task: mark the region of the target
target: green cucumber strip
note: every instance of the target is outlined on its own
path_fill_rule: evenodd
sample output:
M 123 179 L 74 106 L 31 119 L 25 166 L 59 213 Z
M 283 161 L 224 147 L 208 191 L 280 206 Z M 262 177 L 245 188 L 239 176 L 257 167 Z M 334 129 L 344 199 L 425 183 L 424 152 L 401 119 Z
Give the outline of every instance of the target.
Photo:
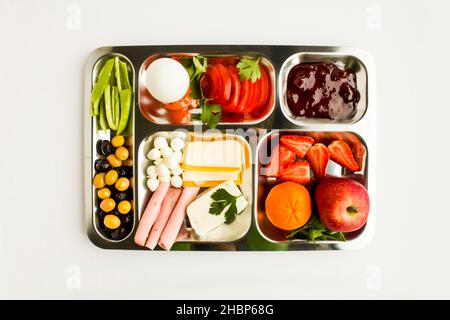
M 120 62 L 121 72 L 122 78 L 121 79 L 122 89 L 131 89 L 131 87 L 129 79 L 127 65 L 125 62 L 119 61 Z
M 126 129 L 128 121 L 131 108 L 131 100 L 132 94 L 131 89 L 125 89 L 120 92 L 120 104 L 121 108 L 120 115 L 120 120 L 117 129 L 117 134 L 120 134 Z
M 101 99 L 100 104 L 99 121 L 100 128 L 105 131 L 108 130 L 108 127 L 105 115 L 105 99 Z
M 99 103 L 105 89 L 106 85 L 108 85 L 113 66 L 114 66 L 114 58 L 107 60 L 107 61 L 102 68 L 98 76 L 91 93 L 91 116 L 99 115 Z
M 130 107 L 130 113 L 128 118 L 128 122 L 126 128 L 123 132 L 122 134 L 125 136 L 131 136 L 133 133 L 133 120 L 134 116 L 133 111 Z M 133 106 L 134 106 L 134 95 L 133 93 L 131 97 L 131 101 L 130 105 Z
M 114 70 L 115 68 L 115 75 L 117 86 L 119 91 L 122 91 L 122 84 L 120 70 L 119 61 L 119 57 L 116 56 L 115 59 Z
M 116 108 L 115 107 L 115 101 L 114 86 L 111 85 L 110 88 L 110 94 L 111 108 L 111 112 L 112 120 L 114 123 L 115 126 L 115 112 Z
M 113 87 L 114 101 L 114 120 L 116 128 L 118 128 L 120 118 L 121 110 L 121 106 L 119 98 L 119 91 L 117 87 Z
M 117 129 L 114 122 L 112 112 L 113 107 L 112 105 L 111 92 L 110 87 L 108 84 L 107 87 L 105 89 L 105 112 L 108 125 L 110 129 L 115 130 Z

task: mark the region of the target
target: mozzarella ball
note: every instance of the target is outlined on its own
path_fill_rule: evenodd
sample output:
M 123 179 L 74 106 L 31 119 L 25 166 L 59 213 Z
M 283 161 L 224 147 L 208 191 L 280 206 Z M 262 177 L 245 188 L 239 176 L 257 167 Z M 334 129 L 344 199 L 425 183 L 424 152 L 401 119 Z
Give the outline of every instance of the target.
M 164 159 L 162 158 L 160 158 L 156 160 L 155 159 L 154 164 L 156 167 L 160 165 L 160 164 L 164 162 Z
M 171 58 L 160 58 L 154 61 L 147 67 L 145 81 L 149 92 L 153 97 L 163 103 L 171 103 L 180 100 L 185 95 L 188 90 L 190 81 L 188 73 L 181 63 Z
M 154 148 L 150 150 L 147 155 L 147 158 L 151 160 L 156 160 L 160 158 L 161 157 L 161 153 L 158 149 Z
M 174 151 L 173 155 L 179 164 L 180 163 L 182 162 L 182 152 L 179 150 L 175 151 Z
M 154 191 L 158 188 L 159 184 L 159 180 L 154 178 L 151 178 L 147 180 L 147 186 L 149 189 L 149 190 L 153 192 Z
M 149 176 L 151 178 L 156 178 L 156 166 L 152 165 L 151 165 L 149 167 L 148 165 L 146 172 L 148 177 Z
M 172 176 L 172 178 L 170 180 L 171 185 L 176 188 L 178 188 L 182 187 L 182 184 L 183 182 L 180 176 Z
M 159 136 L 155 138 L 154 143 L 154 148 L 160 149 L 164 148 L 168 146 L 167 140 L 163 137 Z
M 172 155 L 166 159 L 165 158 L 165 162 L 164 162 L 169 169 L 173 169 L 180 166 L 179 165 L 179 164 L 176 157 L 173 155 Z
M 170 145 L 173 150 L 174 151 L 178 151 L 184 148 L 185 144 L 184 140 L 183 140 L 179 138 L 173 138 L 170 143 Z
M 156 172 L 158 176 L 159 177 L 164 176 L 168 176 L 170 175 L 170 171 L 168 167 L 163 163 L 160 163 L 156 168 Z
M 161 155 L 165 158 L 166 158 L 170 157 L 173 153 L 173 152 L 172 148 L 168 147 L 167 147 L 160 149 Z
M 186 139 L 186 132 L 182 131 L 173 131 L 171 134 L 171 139 L 178 138 L 184 140 Z
M 183 173 L 183 169 L 182 171 L 181 167 L 178 166 L 178 167 L 171 169 L 170 170 L 172 175 L 177 176 L 182 174 Z

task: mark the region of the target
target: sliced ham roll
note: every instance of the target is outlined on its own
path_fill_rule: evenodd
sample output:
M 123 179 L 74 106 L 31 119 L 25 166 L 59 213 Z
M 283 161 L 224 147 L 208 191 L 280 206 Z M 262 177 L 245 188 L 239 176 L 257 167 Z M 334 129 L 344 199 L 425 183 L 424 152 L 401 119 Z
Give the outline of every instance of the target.
M 161 182 L 158 187 L 152 195 L 142 216 L 139 223 L 134 239 L 135 243 L 141 246 L 145 245 L 147 238 L 152 227 L 157 218 L 160 211 L 161 205 L 170 185 L 170 182 Z
M 155 248 L 166 225 L 169 218 L 177 203 L 182 191 L 178 188 L 172 188 L 171 186 L 168 190 L 163 200 L 159 214 L 151 230 L 147 240 L 145 244 L 146 247 L 152 250 Z
M 170 250 L 170 249 L 176 240 L 185 218 L 186 214 L 186 210 L 188 205 L 193 202 L 198 193 L 200 189 L 199 187 L 185 187 L 182 192 L 177 204 L 174 209 L 166 225 L 158 243 L 160 247 L 166 250 Z

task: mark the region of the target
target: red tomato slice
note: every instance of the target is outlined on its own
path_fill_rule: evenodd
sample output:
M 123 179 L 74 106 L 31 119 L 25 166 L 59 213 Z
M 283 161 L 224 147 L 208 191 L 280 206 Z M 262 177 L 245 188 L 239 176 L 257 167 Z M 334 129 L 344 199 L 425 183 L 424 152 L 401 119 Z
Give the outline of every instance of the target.
M 260 81 L 261 79 L 260 86 L 260 92 L 259 101 L 257 105 L 254 110 L 257 110 L 264 107 L 269 96 L 269 92 L 270 88 L 269 79 L 268 75 L 264 67 L 260 66 L 261 76 Z
M 260 82 L 259 78 L 255 83 L 250 82 L 251 86 L 251 93 L 248 100 L 246 105 L 242 111 L 241 112 L 245 114 L 247 114 L 251 112 L 256 106 L 256 105 L 259 100 Z
M 164 104 L 164 107 L 170 110 L 171 110 L 175 111 L 184 109 L 188 107 L 191 103 L 193 99 L 190 95 L 190 91 L 188 88 L 188 90 L 184 97 L 181 99 L 175 102 L 167 104 Z
M 237 107 L 235 110 L 235 112 L 242 112 L 247 104 L 251 93 L 252 88 L 250 80 L 245 80 L 241 82 L 241 90 L 239 102 Z
M 223 106 L 223 110 L 229 112 L 234 112 L 238 105 L 240 96 L 241 89 L 241 85 L 237 71 L 238 70 L 234 67 L 228 67 L 228 71 L 230 76 L 232 85 L 231 87 L 231 91 L 230 98 L 227 103 Z
M 209 95 L 205 97 L 213 99 L 213 103 L 220 103 L 218 102 L 222 93 L 222 82 L 220 74 L 215 65 L 209 65 L 205 74 L 206 79 L 207 79 Z
M 206 75 L 202 75 L 199 82 L 200 87 L 202 92 L 205 97 L 209 98 L 210 96 L 210 86 L 208 78 Z
M 231 92 L 231 88 L 232 84 L 231 81 L 231 77 L 227 69 L 221 64 L 214 64 L 215 68 L 219 71 L 221 79 L 222 85 L 222 89 L 221 91 L 222 93 L 219 99 L 218 98 L 219 102 L 222 106 L 226 104 L 230 98 Z

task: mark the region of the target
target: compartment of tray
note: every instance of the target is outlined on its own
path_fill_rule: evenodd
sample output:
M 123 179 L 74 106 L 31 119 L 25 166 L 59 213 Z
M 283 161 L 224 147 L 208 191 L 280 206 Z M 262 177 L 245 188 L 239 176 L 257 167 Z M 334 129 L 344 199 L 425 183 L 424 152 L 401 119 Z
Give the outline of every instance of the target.
M 251 165 L 244 170 L 244 177 L 241 185 L 239 186 L 244 196 L 248 202 L 248 204 L 244 211 L 237 215 L 235 220 L 230 224 L 224 224 L 209 232 L 202 239 L 195 236 L 193 230 L 189 227 L 188 220 L 186 216 L 187 229 L 189 232 L 189 238 L 181 241 L 177 241 L 178 243 L 213 244 L 220 244 L 238 241 L 246 235 L 251 225 L 253 202 L 253 191 L 252 187 L 253 179 L 252 175 L 253 171 Z M 139 146 L 137 158 L 137 211 L 140 217 L 144 211 L 151 194 L 146 184 L 147 178 L 146 168 L 150 165 L 151 161 L 147 157 L 148 152 L 153 148 L 153 141 L 157 136 L 169 137 L 172 132 L 164 131 L 160 131 L 150 134 L 147 138 L 143 139 Z M 250 147 L 245 139 L 241 136 L 235 135 L 236 138 L 247 146 L 248 150 L 247 154 L 248 160 L 251 164 L 251 154 Z M 209 188 L 201 188 L 198 197 Z M 174 131 L 189 133 L 184 129 L 178 129 Z M 216 131 L 213 135 L 218 133 Z
M 276 95 L 275 90 L 276 86 L 275 73 L 275 69 L 269 58 L 258 52 L 225 52 L 220 54 L 216 53 L 201 52 L 197 53 L 169 52 L 164 52 L 150 55 L 142 64 L 139 73 L 138 90 L 139 100 L 139 108 L 142 115 L 148 120 L 156 124 L 189 125 L 201 123 L 198 121 L 191 121 L 191 108 L 187 108 L 179 111 L 171 111 L 164 107 L 162 103 L 153 98 L 147 89 L 145 81 L 146 70 L 151 63 L 158 58 L 167 57 L 178 59 L 185 57 L 191 57 L 199 55 L 208 58 L 208 63 L 212 61 L 238 60 L 243 57 L 251 58 L 256 56 L 261 57 L 260 64 L 266 71 L 270 79 L 270 94 L 265 104 L 264 108 L 255 113 L 246 114 L 238 113 L 222 113 L 222 120 L 218 125 L 250 125 L 262 122 L 268 118 L 274 111 L 276 103 Z
M 289 121 L 298 126 L 312 126 L 316 127 L 325 125 L 342 124 L 354 124 L 363 118 L 367 110 L 369 98 L 368 95 L 368 75 L 366 67 L 362 57 L 356 52 L 343 53 L 339 52 L 315 52 L 300 52 L 293 54 L 286 59 L 281 67 L 278 77 L 278 94 L 281 110 L 283 114 Z M 356 76 L 356 86 L 359 92 L 360 96 L 359 100 L 352 115 L 346 119 L 342 119 L 310 118 L 296 116 L 291 110 L 287 101 L 287 90 L 288 76 L 293 67 L 303 63 L 307 64 L 318 63 L 330 63 L 351 70 Z
M 293 129 L 285 130 L 273 131 L 269 133 L 260 140 L 257 150 L 257 162 L 255 166 L 255 206 L 254 215 L 257 229 L 266 240 L 277 243 L 287 243 L 294 244 L 301 243 L 314 245 L 327 244 L 337 244 L 341 241 L 329 240 L 317 240 L 314 242 L 301 239 L 294 239 L 290 240 L 286 237 L 292 232 L 282 230 L 275 227 L 268 219 L 265 212 L 265 200 L 271 188 L 284 181 L 273 178 L 267 178 L 264 174 L 264 165 L 269 164 L 272 148 L 279 143 L 279 137 L 285 135 L 303 135 L 312 137 L 315 141 L 326 145 L 335 140 L 342 140 L 346 142 L 354 149 L 356 154 L 355 158 L 360 168 L 359 172 L 351 172 L 330 160 L 327 167 L 327 175 L 348 177 L 359 182 L 368 188 L 368 150 L 364 140 L 357 134 L 350 132 L 333 132 L 305 131 Z M 364 232 L 365 226 L 354 232 L 345 234 L 346 239 L 345 244 L 356 240 Z M 313 204 L 313 214 L 317 214 L 314 203 L 313 191 L 318 181 L 313 178 L 310 183 L 305 185 L 310 193 Z

